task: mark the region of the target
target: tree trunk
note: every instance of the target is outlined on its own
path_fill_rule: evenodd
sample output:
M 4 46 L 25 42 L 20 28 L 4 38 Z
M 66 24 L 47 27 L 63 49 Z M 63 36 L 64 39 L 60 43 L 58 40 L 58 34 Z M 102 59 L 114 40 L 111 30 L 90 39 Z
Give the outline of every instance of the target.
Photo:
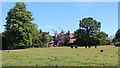
M 87 45 L 85 45 L 85 48 L 87 48 Z
M 75 48 L 78 48 L 77 44 L 76 46 L 75 44 Z
M 89 48 L 91 48 L 91 45 L 89 45 Z
M 97 48 L 96 44 L 95 47 L 96 48 Z
M 70 47 L 73 48 L 73 45 Z
M 112 43 L 115 45 L 115 42 Z

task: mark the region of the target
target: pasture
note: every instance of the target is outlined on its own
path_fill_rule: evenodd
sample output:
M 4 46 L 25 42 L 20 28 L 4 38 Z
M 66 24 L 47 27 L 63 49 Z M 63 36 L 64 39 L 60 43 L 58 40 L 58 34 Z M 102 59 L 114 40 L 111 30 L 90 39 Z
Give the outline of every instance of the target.
M 77 49 L 73 48 L 73 49 L 69 47 L 59 47 L 43 48 L 32 48 L 26 49 L 10 50 L 6 50 L 11 52 L 2 52 L 2 65 L 5 66 L 118 66 L 118 47 L 112 46 L 112 45 L 110 46 L 98 46 L 97 48 L 91 47 L 92 48 L 78 47 Z M 102 53 L 100 53 L 100 50 L 104 50 L 104 52 Z

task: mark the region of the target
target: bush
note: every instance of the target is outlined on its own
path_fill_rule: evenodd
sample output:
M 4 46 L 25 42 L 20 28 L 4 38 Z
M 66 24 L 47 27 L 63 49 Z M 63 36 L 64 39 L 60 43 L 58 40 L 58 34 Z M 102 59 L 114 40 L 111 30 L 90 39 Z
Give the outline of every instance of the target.
M 75 48 L 78 48 L 77 44 L 76 46 L 75 44 Z
M 73 45 L 71 45 L 71 48 L 73 48 Z
M 2 37 L 2 50 L 7 50 L 8 48 L 8 44 L 6 38 L 3 36 L 0 36 L 1 37 Z
M 115 47 L 119 46 L 120 48 L 120 42 L 115 42 Z

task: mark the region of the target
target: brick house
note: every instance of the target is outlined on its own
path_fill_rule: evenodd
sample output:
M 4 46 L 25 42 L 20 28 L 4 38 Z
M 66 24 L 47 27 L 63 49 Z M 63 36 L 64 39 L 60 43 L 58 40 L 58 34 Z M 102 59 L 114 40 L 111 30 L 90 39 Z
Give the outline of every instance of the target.
M 54 44 L 57 43 L 57 45 L 63 45 L 66 39 L 69 39 L 70 41 L 70 43 L 75 43 L 73 42 L 77 39 L 74 38 L 74 33 L 70 33 L 70 31 L 68 31 L 65 35 L 64 32 L 59 33 L 61 34 L 55 33 L 55 36 L 53 36 L 54 40 Z

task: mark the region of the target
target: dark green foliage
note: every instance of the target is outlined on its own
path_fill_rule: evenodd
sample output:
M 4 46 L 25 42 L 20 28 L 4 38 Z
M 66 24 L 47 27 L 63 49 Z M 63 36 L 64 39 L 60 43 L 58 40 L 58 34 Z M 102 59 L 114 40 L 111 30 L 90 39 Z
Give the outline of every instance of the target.
M 112 41 L 115 46 L 115 43 L 117 39 L 114 37 Z
M 16 3 L 16 5 L 11 9 L 9 11 L 6 18 L 7 22 L 6 20 L 5 30 L 6 28 L 5 34 L 4 34 L 7 41 L 8 41 L 8 45 L 11 46 L 23 46 L 27 47 L 32 45 L 32 35 L 31 34 L 34 29 L 35 29 L 35 25 L 30 21 L 34 20 L 34 18 L 32 18 L 32 16 L 31 12 L 26 10 L 26 5 L 23 3 L 18 3 L 20 2 Z
M 48 34 L 50 33 L 46 32 L 43 32 L 42 35 L 42 47 L 48 47 L 49 41 L 50 41 L 49 38 Z
M 112 41 L 109 36 L 106 40 L 106 45 L 111 45 Z
M 116 41 L 120 42 L 120 30 L 119 28 L 115 35 Z
M 64 46 L 69 46 L 70 40 L 70 39 L 65 38 Z
M 79 29 L 75 31 L 76 42 L 74 42 L 78 45 L 82 46 L 89 46 L 90 47 L 95 45 L 99 43 L 99 41 L 97 37 L 96 36 L 99 31 L 100 31 L 101 23 L 96 21 L 97 20 L 93 20 L 93 18 L 89 17 L 87 18 L 85 18 L 79 21 L 80 22 L 79 27 Z M 86 47 L 86 48 L 87 48 L 88 47 Z
M 86 34 L 84 30 L 80 29 L 79 29 L 74 33 L 76 33 L 75 37 L 77 38 L 75 42 L 77 44 L 81 46 L 86 46 L 84 45 L 88 43 L 86 41 L 87 39 Z
M 117 48 L 119 46 L 120 48 L 120 42 L 116 42 L 115 45 Z
M 37 27 L 32 33 L 32 38 L 33 36 L 32 42 L 32 44 L 33 42 L 32 47 L 38 47 L 42 46 L 42 40 L 41 42 L 42 37 L 42 33 L 37 30 Z
M 49 41 L 51 42 L 53 39 L 51 35 L 47 35 L 49 36 Z
M 103 32 L 98 32 L 96 35 L 97 39 L 101 42 L 99 42 L 100 45 L 104 45 L 109 44 L 109 40 L 106 39 L 108 35 L 107 33 L 106 35 L 106 33 L 102 31 Z
M 1 50 L 3 49 L 3 50 L 7 49 L 8 46 L 7 41 L 5 38 L 4 34 L 2 33 L 0 33 L 0 37 L 2 41 L 1 40 L 2 44 L 1 42 L 2 47 Z
M 42 32 L 41 28 L 38 32 L 37 28 L 33 33 L 32 35 L 33 37 L 33 47 L 48 47 L 49 42 L 53 40 L 51 35 L 49 35 L 49 32 Z
M 102 45 L 111 44 L 111 40 L 107 39 L 106 39 L 108 35 L 107 33 L 106 35 L 106 33 L 102 31 L 101 33 L 100 31 L 101 23 L 96 21 L 97 20 L 93 20 L 93 18 L 89 17 L 90 18 L 85 18 L 81 20 L 80 21 L 80 25 L 79 23 L 80 28 L 77 30 L 75 32 L 76 35 L 74 36 L 77 38 L 75 42 L 76 44 L 81 46 L 85 46 L 86 49 L 88 45 L 89 49 L 91 46 L 95 46 L 96 49 L 98 47 L 95 45 Z
M 118 29 L 118 30 L 115 35 L 115 36 L 112 41 L 116 47 L 119 46 L 120 46 L 120 29 Z

